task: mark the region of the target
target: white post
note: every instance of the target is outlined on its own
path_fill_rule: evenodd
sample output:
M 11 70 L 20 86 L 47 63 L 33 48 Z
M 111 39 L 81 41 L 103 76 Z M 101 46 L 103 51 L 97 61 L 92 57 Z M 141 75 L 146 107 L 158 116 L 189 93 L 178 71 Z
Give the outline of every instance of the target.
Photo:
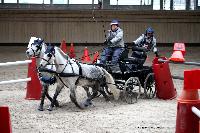
M 17 65 L 28 64 L 32 62 L 32 60 L 27 60 L 23 61 L 20 61 L 12 62 L 0 63 L 0 66 L 6 66 Z
M 15 80 L 3 81 L 0 82 L 0 85 L 4 84 L 15 83 L 22 82 L 26 82 L 31 81 L 31 78 L 28 78 L 24 79 L 19 79 Z

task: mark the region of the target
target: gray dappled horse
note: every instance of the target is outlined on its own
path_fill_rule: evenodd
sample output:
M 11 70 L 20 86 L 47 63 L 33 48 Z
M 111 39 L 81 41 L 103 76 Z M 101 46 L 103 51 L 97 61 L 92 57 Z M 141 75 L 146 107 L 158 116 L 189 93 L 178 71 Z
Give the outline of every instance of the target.
M 57 82 L 62 82 L 57 85 L 57 87 L 56 92 L 53 98 L 54 102 L 55 101 L 59 93 L 64 86 L 68 87 L 70 90 L 70 98 L 73 103 L 78 107 L 82 109 L 82 108 L 87 107 L 87 106 L 92 104 L 91 100 L 95 97 L 96 97 L 97 93 L 100 89 L 101 86 L 107 85 L 116 100 L 117 98 L 118 100 L 119 96 L 120 90 L 117 89 L 113 78 L 106 70 L 100 67 L 92 65 L 84 64 L 78 62 L 74 59 L 66 58 L 65 54 L 61 50 L 60 48 L 52 46 L 48 46 L 42 59 L 40 64 L 43 68 L 50 64 L 54 63 L 56 68 L 56 73 L 58 76 L 60 80 L 57 80 Z M 75 90 L 77 89 L 77 86 L 87 87 L 91 87 L 93 92 L 93 94 L 87 98 L 87 100 L 81 105 L 77 102 Z M 54 107 L 52 106 L 49 108 L 51 109 Z
M 43 55 L 47 47 L 47 46 L 41 38 L 33 37 L 31 37 L 27 48 L 26 54 L 29 58 L 31 57 L 35 57 L 37 58 L 36 62 L 37 60 L 37 65 L 38 67 L 41 60 L 41 57 L 43 57 Z M 46 94 L 47 98 L 51 101 L 52 104 L 53 100 L 49 95 L 48 92 L 49 85 L 53 84 L 55 82 L 55 78 L 51 76 L 53 75 L 49 73 L 42 73 L 42 76 L 43 80 L 40 80 L 42 85 L 42 92 L 40 106 L 39 104 L 38 110 L 43 111 L 43 107 L 45 96 Z M 48 64 L 47 69 L 55 70 L 55 66 L 51 66 L 49 65 Z M 56 100 L 53 104 L 57 107 L 59 106 L 58 100 L 57 102 Z

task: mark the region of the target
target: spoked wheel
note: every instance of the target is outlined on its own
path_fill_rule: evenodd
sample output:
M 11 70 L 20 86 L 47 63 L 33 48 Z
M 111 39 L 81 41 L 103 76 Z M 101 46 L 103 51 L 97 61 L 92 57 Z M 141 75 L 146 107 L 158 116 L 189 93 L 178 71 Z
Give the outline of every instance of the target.
M 124 97 L 126 102 L 130 104 L 136 103 L 139 97 L 140 97 L 141 91 L 141 84 L 138 78 L 139 77 L 131 77 L 125 82 L 124 89 Z
M 155 84 L 154 73 L 149 73 L 146 78 L 144 84 L 144 91 L 146 98 L 147 98 L 151 99 L 155 97 L 156 91 Z

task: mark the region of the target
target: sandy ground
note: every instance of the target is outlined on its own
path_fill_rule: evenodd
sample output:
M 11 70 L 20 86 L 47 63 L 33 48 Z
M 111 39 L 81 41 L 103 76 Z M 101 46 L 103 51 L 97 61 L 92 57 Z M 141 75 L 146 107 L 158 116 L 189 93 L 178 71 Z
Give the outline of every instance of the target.
M 16 83 L 14 84 L 0 85 L 0 106 L 9 106 L 13 133 L 55 133 L 53 132 L 63 133 L 113 133 L 171 133 L 175 132 L 176 122 L 176 117 L 177 99 L 169 100 L 162 100 L 157 98 L 151 99 L 145 99 L 143 98 L 139 99 L 137 103 L 133 104 L 128 104 L 122 101 L 117 101 L 105 102 L 103 97 L 96 98 L 93 102 L 95 105 L 84 110 L 79 109 L 70 101 L 68 88 L 63 89 L 62 93 L 58 98 L 61 108 L 56 108 L 51 112 L 46 110 L 49 104 L 48 100 L 45 101 L 45 110 L 41 112 L 37 110 L 40 100 L 25 100 L 26 92 L 26 83 Z M 25 53 L 26 47 L 2 47 L 0 49 L 0 61 L 3 62 L 25 60 L 26 58 Z M 0 72 L 0 81 L 22 78 L 27 78 L 27 65 L 20 65 L 22 66 L 1 67 Z M 200 47 L 190 47 L 186 49 L 187 52 L 185 58 L 188 61 L 199 61 L 200 53 Z M 183 71 L 186 69 L 198 68 L 200 67 L 170 64 L 171 72 L 174 75 L 183 75 Z M 172 52 L 172 47 L 161 47 L 160 50 L 161 54 L 169 58 Z M 174 85 L 177 89 L 177 93 L 179 96 L 183 86 L 183 81 L 179 80 L 174 80 Z M 83 53 L 83 47 L 75 47 L 77 57 L 81 57 Z M 100 47 L 94 47 L 88 46 L 89 52 L 91 53 L 102 48 Z M 146 65 L 150 65 L 153 58 L 153 54 L 150 54 L 147 59 Z M 55 85 L 50 87 L 50 92 L 52 96 L 55 89 Z

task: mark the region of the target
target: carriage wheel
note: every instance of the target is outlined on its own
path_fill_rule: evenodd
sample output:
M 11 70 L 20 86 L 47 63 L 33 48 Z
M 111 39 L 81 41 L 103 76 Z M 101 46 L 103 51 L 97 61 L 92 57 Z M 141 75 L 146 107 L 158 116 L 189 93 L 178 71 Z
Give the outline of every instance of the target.
M 155 84 L 154 73 L 149 73 L 146 78 L 144 84 L 144 91 L 146 98 L 147 98 L 151 99 L 155 97 L 156 91 Z
M 139 97 L 140 97 L 141 89 L 141 85 L 139 80 L 138 77 L 131 77 L 125 82 L 124 89 L 124 97 L 126 102 L 130 104 L 136 103 Z

